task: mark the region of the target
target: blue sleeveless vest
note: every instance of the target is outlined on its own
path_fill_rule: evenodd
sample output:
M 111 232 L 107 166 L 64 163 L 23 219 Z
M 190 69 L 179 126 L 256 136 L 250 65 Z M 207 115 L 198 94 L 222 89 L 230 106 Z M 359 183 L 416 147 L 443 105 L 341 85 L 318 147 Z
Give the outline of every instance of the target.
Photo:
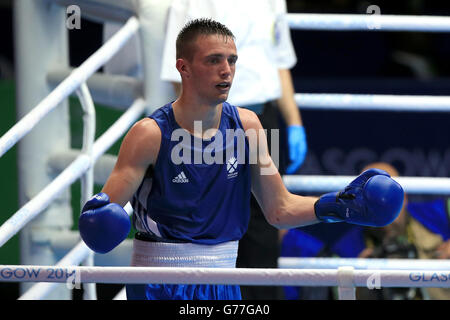
M 159 236 L 164 239 L 203 244 L 218 244 L 226 241 L 239 240 L 247 230 L 250 213 L 250 197 L 251 189 L 248 140 L 242 135 L 229 133 L 245 133 L 236 107 L 224 102 L 218 132 L 209 140 L 203 140 L 194 136 L 179 126 L 175 120 L 171 102 L 157 110 L 149 117 L 156 121 L 162 133 L 160 149 L 154 168 L 146 175 L 131 202 L 134 209 L 133 219 L 134 227 L 139 231 Z

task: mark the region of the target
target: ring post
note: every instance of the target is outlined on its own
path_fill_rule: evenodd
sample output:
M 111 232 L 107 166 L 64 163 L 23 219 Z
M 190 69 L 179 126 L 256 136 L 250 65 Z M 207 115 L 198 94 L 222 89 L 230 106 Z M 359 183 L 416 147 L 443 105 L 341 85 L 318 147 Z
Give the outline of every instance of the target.
M 56 67 L 67 68 L 69 64 L 68 57 L 68 34 L 65 23 L 66 19 L 66 8 L 44 0 L 17 0 L 13 2 L 14 8 L 16 83 L 17 118 L 20 119 L 27 114 L 43 99 L 51 92 L 45 77 L 48 71 Z M 19 205 L 22 206 L 26 203 L 54 179 L 47 169 L 47 162 L 51 154 L 70 150 L 70 130 L 67 99 L 61 105 L 48 115 L 25 137 L 21 140 L 18 146 L 18 163 Z M 64 190 L 46 211 L 23 229 L 20 234 L 21 264 L 30 264 L 53 265 L 57 260 L 48 240 L 48 235 L 57 230 L 71 229 L 72 223 L 72 211 L 70 203 L 70 190 Z M 63 283 L 47 298 L 51 299 L 71 299 L 71 293 Z M 20 292 L 25 292 L 31 285 L 22 283 Z
M 338 296 L 339 300 L 356 300 L 356 290 L 353 279 L 354 275 L 354 268 L 352 267 L 339 267 L 338 270 L 337 274 L 339 286 L 338 287 Z

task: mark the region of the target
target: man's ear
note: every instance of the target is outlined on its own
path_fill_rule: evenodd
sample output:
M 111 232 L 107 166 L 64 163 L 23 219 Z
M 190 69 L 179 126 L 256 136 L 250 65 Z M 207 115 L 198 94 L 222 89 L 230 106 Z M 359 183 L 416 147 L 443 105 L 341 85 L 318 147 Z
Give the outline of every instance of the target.
M 187 77 L 187 79 L 190 75 L 190 70 L 186 60 L 182 58 L 176 60 L 176 67 L 182 78 Z

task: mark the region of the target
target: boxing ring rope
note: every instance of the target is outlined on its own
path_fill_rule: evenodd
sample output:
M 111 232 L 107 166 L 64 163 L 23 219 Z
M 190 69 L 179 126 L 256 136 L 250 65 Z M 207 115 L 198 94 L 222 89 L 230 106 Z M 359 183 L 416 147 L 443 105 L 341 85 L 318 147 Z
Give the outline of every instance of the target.
M 85 61 L 80 67 L 73 70 L 68 77 L 34 108 L 27 114 L 0 139 L 0 156 L 6 152 L 35 127 L 37 123 L 55 108 L 76 89 L 84 113 L 83 120 L 84 127 L 83 132 L 83 146 L 80 154 L 71 164 L 37 195 L 28 202 L 0 227 L 0 248 L 5 243 L 48 206 L 59 193 L 81 177 L 82 203 L 86 202 L 93 193 L 93 165 L 98 159 L 145 111 L 145 101 L 141 99 L 136 99 L 132 106 L 98 139 L 97 143 L 93 143 L 95 132 L 95 107 L 85 81 L 117 52 L 139 28 L 139 21 L 133 16 L 127 22 L 124 27 L 120 30 L 98 50 Z M 93 266 L 93 253 L 84 244 L 77 247 L 64 259 L 58 263 L 64 264 L 69 263 L 75 255 L 78 264 L 82 262 L 89 266 Z M 88 285 L 86 292 L 86 297 L 95 299 L 95 287 Z
M 103 153 L 116 141 L 123 135 L 126 131 L 143 113 L 145 109 L 145 101 L 141 99 L 137 101 L 94 143 L 93 147 L 92 160 L 88 155 L 84 154 L 79 155 L 75 160 L 46 187 L 37 195 L 20 209 L 0 227 L 0 248 L 24 226 L 46 208 L 62 189 L 66 188 L 82 176 Z
M 288 13 L 287 20 L 291 29 L 319 30 L 342 31 L 395 31 L 418 32 L 450 32 L 450 19 L 446 16 L 430 16 L 408 15 L 398 15 L 368 14 L 314 14 Z
M 291 192 L 330 192 L 341 189 L 348 185 L 356 176 L 330 176 L 308 175 L 283 175 L 283 181 L 287 189 Z M 392 178 L 404 187 L 405 193 L 414 194 L 445 195 L 450 195 L 450 178 L 438 177 L 394 177 Z
M 50 184 L 39 193 L 36 197 L 31 200 L 20 209 L 0 227 L 0 247 L 13 236 L 25 225 L 49 205 L 52 200 L 58 193 L 62 189 L 67 187 L 80 177 L 83 173 L 87 171 L 92 164 L 89 156 L 82 154 Z M 342 189 L 355 177 L 351 176 L 329 177 L 310 175 L 312 176 L 283 176 L 283 180 L 288 190 L 292 192 L 327 192 Z M 117 122 L 96 141 L 93 148 L 92 162 L 94 162 L 122 135 L 144 110 L 144 102 L 141 100 L 129 109 Z M 398 177 L 394 178 L 404 187 L 406 193 L 450 194 L 450 178 Z
M 8 265 L 0 265 L 0 281 L 7 282 L 48 282 L 65 283 L 69 280 L 75 280 L 80 283 L 128 284 L 143 284 L 147 283 L 160 284 L 168 283 L 181 284 L 214 284 L 259 285 L 308 286 L 339 286 L 339 269 L 297 269 L 237 268 L 218 268 L 162 267 L 82 267 L 69 266 L 60 268 L 54 266 Z M 366 287 L 368 278 L 378 273 L 381 278 L 381 287 L 438 287 L 445 288 L 450 287 L 450 271 L 445 269 L 428 271 L 422 271 L 422 277 L 431 279 L 437 274 L 447 276 L 447 280 L 435 281 L 421 284 L 415 279 L 410 279 L 418 274 L 417 269 L 409 270 L 354 270 L 353 277 L 353 286 Z
M 371 94 L 325 94 L 296 93 L 294 97 L 297 104 L 303 109 L 345 110 L 362 111 L 383 111 L 406 112 L 450 112 L 450 96 L 405 95 L 393 95 Z
M 76 246 L 59 261 L 54 265 L 59 267 L 79 265 L 83 261 L 91 254 L 94 252 L 88 248 L 84 242 L 80 240 Z M 57 283 L 53 282 L 54 283 L 40 283 L 36 284 L 26 291 L 23 295 L 19 297 L 19 300 L 36 300 L 45 298 L 55 287 Z M 132 214 L 133 210 L 129 202 L 124 208 L 126 212 L 130 215 Z
M 93 144 L 92 160 L 89 156 L 82 154 L 51 183 L 37 195 L 20 209 L 0 227 L 0 248 L 5 243 L 48 206 L 61 190 L 69 186 L 84 174 L 99 157 L 122 135 L 138 118 L 144 111 L 146 103 L 142 100 L 138 100 Z M 88 257 L 91 251 L 82 241 L 62 260 L 57 263 L 61 265 L 72 264 L 79 264 Z M 54 286 L 50 286 L 46 288 L 36 288 L 28 294 L 41 297 L 46 295 Z M 132 210 L 128 203 L 125 208 L 130 215 Z
M 441 260 L 425 259 L 378 259 L 372 258 L 368 259 L 358 258 L 308 258 L 286 257 L 280 257 L 278 260 L 278 267 L 289 269 L 295 268 L 308 269 L 335 269 L 341 267 L 352 267 L 356 269 L 398 270 L 445 270 L 450 271 L 450 260 L 440 259 Z
M 90 114 L 95 112 L 88 90 L 84 83 L 92 74 L 110 59 L 114 54 L 120 50 L 130 38 L 139 29 L 139 21 L 132 16 L 122 28 L 83 63 L 77 68 L 59 85 L 30 112 L 0 138 L 0 157 L 6 152 L 30 131 L 43 117 L 54 109 L 58 104 L 81 86 L 79 93 L 81 104 Z M 145 100 L 137 99 L 133 105 L 121 116 L 119 120 L 102 135 L 93 146 L 86 147 L 91 155 L 80 154 L 75 161 L 35 197 L 26 204 L 0 227 L 0 247 L 41 211 L 45 209 L 61 189 L 66 188 L 85 173 L 112 144 L 117 141 L 145 110 Z M 95 128 L 90 127 L 85 134 L 93 138 Z M 84 137 L 83 141 L 89 145 L 88 138 Z M 89 122 L 84 124 L 90 126 Z
M 377 288 L 384 287 L 417 287 L 450 288 L 450 270 L 444 270 L 421 271 L 415 270 L 356 270 L 352 267 L 340 267 L 336 269 L 269 269 L 247 268 L 197 268 L 133 267 L 74 267 L 70 266 L 61 268 L 53 266 L 32 266 L 2 265 L 0 269 L 0 281 L 11 282 L 15 281 L 26 282 L 43 282 L 66 283 L 69 287 L 81 283 L 98 283 L 115 284 L 119 283 L 138 284 L 148 283 L 161 284 L 167 283 L 186 284 L 222 284 L 245 285 L 271 285 L 294 286 L 338 286 L 339 300 L 355 299 L 355 287 Z
M 354 293 L 344 290 L 366 285 L 375 274 L 381 278 L 381 286 L 430 287 L 450 287 L 450 273 L 438 268 L 433 271 L 424 271 L 419 275 L 416 270 L 384 270 L 353 270 L 361 266 L 358 262 L 344 261 L 345 265 L 335 265 L 329 267 L 337 270 L 325 270 L 319 267 L 315 270 L 273 269 L 162 268 L 70 266 L 80 264 L 91 253 L 83 242 L 79 242 L 68 254 L 53 266 L 0 266 L 0 281 L 41 282 L 25 293 L 20 299 L 32 299 L 41 298 L 52 289 L 55 284 L 67 282 L 73 275 L 73 281 L 82 283 L 202 283 L 261 285 L 339 286 L 340 298 L 354 299 Z M 0 247 L 32 219 L 45 209 L 60 190 L 69 187 L 77 178 L 87 179 L 85 185 L 92 185 L 92 166 L 99 158 L 136 120 L 145 111 L 145 101 L 137 97 L 133 104 L 116 123 L 112 126 L 90 147 L 83 148 L 82 153 L 56 179 L 25 205 L 0 227 Z M 112 57 L 139 28 L 139 21 L 132 16 L 121 30 L 73 72 L 28 114 L 0 138 L 0 157 L 23 137 L 47 114 L 79 87 L 79 97 L 82 104 L 89 105 L 91 101 L 85 82 L 102 65 Z M 447 17 L 357 15 L 287 14 L 291 29 L 342 30 L 368 30 L 446 32 L 450 31 L 450 23 Z M 353 109 L 358 105 L 360 110 L 439 112 L 450 110 L 450 97 L 376 95 L 295 94 L 296 102 L 303 107 Z M 292 191 L 334 191 L 346 185 L 353 177 L 284 176 L 285 185 Z M 396 179 L 410 193 L 450 194 L 450 180 L 446 178 L 424 178 L 402 177 Z M 449 281 L 422 281 L 418 278 L 436 279 L 441 279 L 445 276 Z M 82 202 L 91 191 L 86 187 L 82 196 Z M 49 270 L 54 271 L 54 278 L 49 278 Z M 131 209 L 128 203 L 125 209 L 130 215 Z M 368 260 L 367 267 L 373 268 Z M 428 104 L 424 109 L 420 104 Z
M 17 123 L 0 138 L 0 157 L 12 147 L 23 137 L 32 130 L 35 125 L 50 112 L 57 107 L 59 103 L 69 96 L 73 92 L 93 74 L 97 70 L 109 60 L 136 32 L 139 27 L 139 22 L 134 16 L 127 21 L 124 27 L 120 30 L 82 64 L 77 68 L 59 85 L 30 112 Z

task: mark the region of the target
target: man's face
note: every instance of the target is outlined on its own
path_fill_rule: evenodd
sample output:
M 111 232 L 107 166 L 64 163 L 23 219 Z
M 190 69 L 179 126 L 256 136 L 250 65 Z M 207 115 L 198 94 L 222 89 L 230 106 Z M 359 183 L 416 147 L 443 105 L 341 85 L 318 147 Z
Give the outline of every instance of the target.
M 214 105 L 224 102 L 228 97 L 229 92 L 234 76 L 237 57 L 237 51 L 233 39 L 220 35 L 199 36 L 194 46 L 194 52 L 191 63 L 191 81 L 193 81 L 195 89 L 200 99 L 207 103 Z

